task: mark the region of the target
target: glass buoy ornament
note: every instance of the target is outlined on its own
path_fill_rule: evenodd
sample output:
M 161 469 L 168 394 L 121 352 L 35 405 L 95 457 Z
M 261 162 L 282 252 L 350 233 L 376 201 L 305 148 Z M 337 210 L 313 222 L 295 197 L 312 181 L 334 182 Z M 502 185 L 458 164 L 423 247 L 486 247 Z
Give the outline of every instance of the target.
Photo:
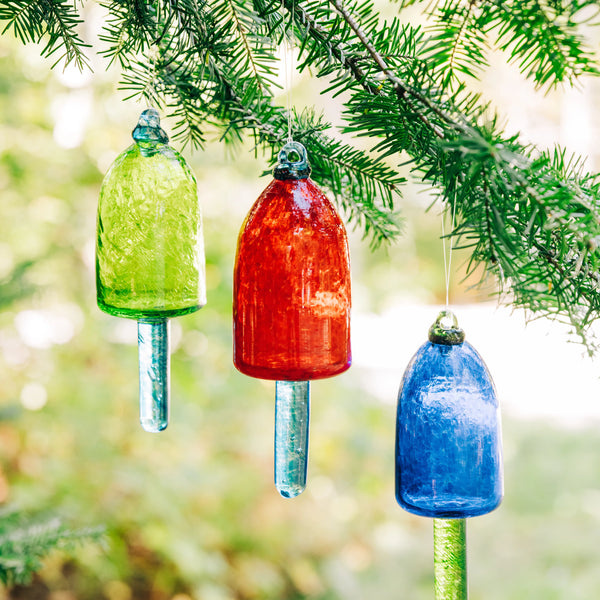
M 280 152 L 273 180 L 262 193 L 247 215 L 239 236 L 234 271 L 234 364 L 238 370 L 249 376 L 276 381 L 275 468 L 275 484 L 283 497 L 296 497 L 305 488 L 308 451 L 309 381 L 334 376 L 347 370 L 351 363 L 350 336 L 350 269 L 347 236 L 343 223 L 330 201 L 309 178 L 310 171 L 305 148 L 297 142 L 288 142 Z
M 155 432 L 166 429 L 169 417 L 169 318 L 194 312 L 206 303 L 205 280 L 205 265 L 201 215 L 195 178 L 183 157 L 171 147 L 156 110 L 143 110 L 132 135 L 135 142 L 117 157 L 104 179 L 100 194 L 97 223 L 96 268 L 97 303 L 100 309 L 112 315 L 138 320 L 140 412 L 140 421 L 145 430 Z
M 464 332 L 458 328 L 455 316 L 448 311 L 443 311 L 429 332 L 429 340 L 416 352 L 405 371 L 398 396 L 396 456 L 396 497 L 400 505 L 410 512 L 429 517 L 454 518 L 472 517 L 490 512 L 500 504 L 503 492 L 501 435 L 498 400 L 492 379 L 482 359 L 472 346 L 464 340 Z
M 502 450 L 499 406 L 493 381 L 481 357 L 465 339 L 454 315 L 448 310 L 441 312 L 429 333 L 429 341 L 422 345 L 411 360 L 403 376 L 398 398 L 396 429 L 396 499 L 405 510 L 418 515 L 434 518 L 435 600 L 462 600 L 467 598 L 466 561 L 466 518 L 489 513 L 501 503 L 503 493 Z

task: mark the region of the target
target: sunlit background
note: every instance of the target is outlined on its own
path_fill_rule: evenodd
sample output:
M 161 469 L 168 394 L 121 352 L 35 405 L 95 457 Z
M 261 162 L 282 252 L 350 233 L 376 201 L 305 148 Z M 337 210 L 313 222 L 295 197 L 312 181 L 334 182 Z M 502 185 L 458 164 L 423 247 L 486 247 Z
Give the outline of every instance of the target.
M 183 150 L 197 177 L 204 219 L 209 304 L 197 314 L 173 320 L 172 415 L 170 428 L 158 435 L 145 434 L 138 425 L 136 323 L 102 314 L 95 306 L 94 269 L 95 211 L 101 179 L 115 157 L 131 143 L 130 134 L 143 107 L 117 90 L 118 73 L 93 55 L 94 73 L 49 68 L 36 47 L 23 47 L 5 34 L 0 44 L 0 504 L 56 514 L 72 527 L 106 525 L 107 545 L 86 544 L 69 553 L 53 553 L 31 585 L 0 592 L 10 598 L 92 599 L 259 600 L 417 600 L 433 598 L 431 521 L 404 513 L 394 502 L 393 457 L 396 394 L 405 365 L 422 342 L 445 299 L 440 210 L 424 186 L 408 185 L 399 204 L 406 225 L 398 244 L 371 253 L 358 232 L 351 232 L 353 279 L 353 368 L 343 375 L 313 384 L 308 491 L 295 500 L 282 500 L 272 484 L 273 383 L 243 377 L 231 363 L 231 279 L 236 240 L 243 217 L 269 180 L 260 177 L 266 162 L 247 148 L 225 149 L 213 141 L 206 151 Z M 600 587 L 600 368 L 562 325 L 538 319 L 526 325 L 526 315 L 496 302 L 494 281 L 475 289 L 476 278 L 464 282 L 465 254 L 454 254 L 449 299 L 468 338 L 485 359 L 496 381 L 504 417 L 506 498 L 492 515 L 469 520 L 469 573 L 471 600 L 554 599 L 591 600 Z M 598 83 L 584 80 L 579 90 L 559 90 L 543 96 L 499 56 L 479 86 L 506 118 L 506 127 L 543 148 L 559 144 L 588 156 L 588 168 L 598 169 Z M 312 84 L 294 78 L 294 105 L 315 104 L 334 117 L 338 111 Z M 85 38 L 94 41 L 103 17 L 100 7 L 87 5 Z

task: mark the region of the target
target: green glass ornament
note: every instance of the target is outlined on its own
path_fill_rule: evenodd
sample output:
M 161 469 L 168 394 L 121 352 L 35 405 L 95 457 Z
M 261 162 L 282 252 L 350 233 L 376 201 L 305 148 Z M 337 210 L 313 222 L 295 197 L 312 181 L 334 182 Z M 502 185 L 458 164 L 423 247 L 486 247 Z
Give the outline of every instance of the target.
M 168 145 L 168 136 L 161 127 L 158 112 L 153 109 L 143 111 L 132 134 L 135 143 L 119 155 L 104 178 L 100 195 L 97 224 L 96 269 L 97 302 L 100 309 L 112 315 L 138 320 L 138 331 L 140 370 L 140 413 L 142 426 L 148 431 L 161 431 L 168 425 L 169 399 L 169 348 L 167 318 L 195 312 L 206 303 L 205 280 L 205 266 L 201 215 L 195 178 L 183 157 Z

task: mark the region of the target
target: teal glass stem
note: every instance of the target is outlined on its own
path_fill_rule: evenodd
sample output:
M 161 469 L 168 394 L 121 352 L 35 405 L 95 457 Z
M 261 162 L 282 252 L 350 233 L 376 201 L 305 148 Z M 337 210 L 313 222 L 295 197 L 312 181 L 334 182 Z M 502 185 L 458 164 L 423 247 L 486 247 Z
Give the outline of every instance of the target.
M 140 405 L 140 422 L 144 430 L 151 432 L 158 432 L 163 430 L 168 426 L 169 418 L 170 357 L 169 338 L 169 323 L 167 318 L 151 320 L 138 320 L 139 383 Z
M 434 567 L 435 589 L 435 600 L 467 600 L 468 596 L 466 548 L 466 519 L 441 519 L 433 518 L 434 542 Z
M 278 491 L 283 498 L 294 498 L 304 491 L 306 485 L 308 454 L 309 426 L 309 398 L 310 394 L 309 381 L 276 381 L 275 430 L 275 457 L 274 466 L 275 484 Z

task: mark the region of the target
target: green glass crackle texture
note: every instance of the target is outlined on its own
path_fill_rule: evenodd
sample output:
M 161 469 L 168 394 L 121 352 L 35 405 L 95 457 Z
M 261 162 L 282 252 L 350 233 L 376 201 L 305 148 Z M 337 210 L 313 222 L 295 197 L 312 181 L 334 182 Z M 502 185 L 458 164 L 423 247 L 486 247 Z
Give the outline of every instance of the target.
M 434 566 L 435 588 L 435 600 L 468 600 L 467 574 L 466 537 L 466 519 L 440 519 L 434 518 L 433 522 L 434 534 Z
M 185 314 L 198 310 L 206 303 L 204 254 L 201 216 L 195 179 L 182 156 L 169 146 L 161 143 L 139 145 L 135 143 L 118 156 L 105 178 L 101 190 L 98 210 L 96 259 L 97 303 L 102 310 L 113 315 L 132 318 L 160 318 Z

